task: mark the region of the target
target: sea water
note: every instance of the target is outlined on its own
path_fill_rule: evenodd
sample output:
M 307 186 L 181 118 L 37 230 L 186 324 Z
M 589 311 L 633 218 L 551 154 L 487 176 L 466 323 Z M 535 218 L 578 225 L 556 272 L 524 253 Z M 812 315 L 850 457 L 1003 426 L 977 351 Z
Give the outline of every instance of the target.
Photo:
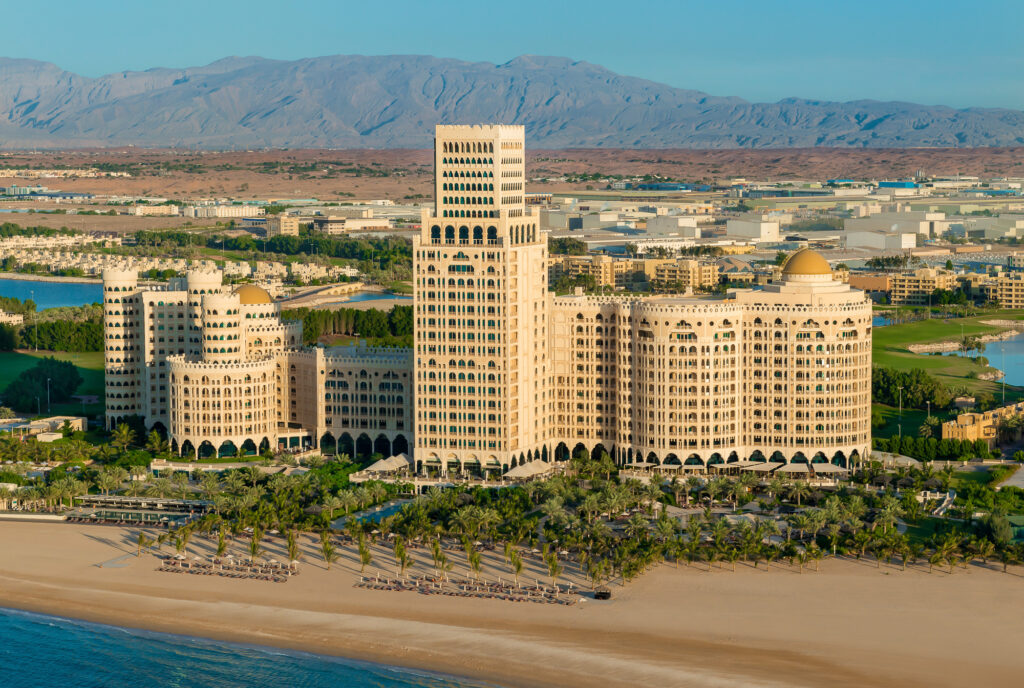
M 338 658 L 108 626 L 19 611 L 0 609 L 0 686 L 7 688 L 258 688 L 273 686 L 284 688 L 471 688 L 485 685 L 402 668 Z

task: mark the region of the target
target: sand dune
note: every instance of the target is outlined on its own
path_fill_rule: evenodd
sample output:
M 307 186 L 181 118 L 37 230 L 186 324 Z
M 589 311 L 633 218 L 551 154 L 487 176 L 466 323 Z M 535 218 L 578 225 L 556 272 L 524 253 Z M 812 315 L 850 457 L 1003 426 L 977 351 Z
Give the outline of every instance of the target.
M 0 522 L 0 605 L 134 627 L 308 650 L 417 667 L 488 680 L 505 686 L 685 686 L 689 688 L 747 686 L 991 686 L 1015 684 L 1024 666 L 1019 650 L 1019 612 L 1024 602 L 1024 573 L 1018 567 L 1007 574 L 980 566 L 944 573 L 851 561 L 825 561 L 819 573 L 774 565 L 770 571 L 739 565 L 736 570 L 662 566 L 625 587 L 613 585 L 614 600 L 561 607 L 353 589 L 359 570 L 350 551 L 329 572 L 313 554 L 313 541 L 305 541 L 306 558 L 301 575 L 284 584 L 157 572 L 154 556 L 116 558 L 134 551 L 135 531 L 110 527 Z M 382 546 L 375 551 L 375 569 L 391 572 L 391 560 Z M 414 550 L 417 567 L 426 571 L 430 556 Z M 189 545 L 192 552 L 206 554 L 211 544 L 202 540 Z M 492 575 L 504 575 L 497 556 L 489 560 Z M 271 541 L 267 556 L 283 557 L 279 544 Z M 456 574 L 464 575 L 461 558 L 455 554 Z

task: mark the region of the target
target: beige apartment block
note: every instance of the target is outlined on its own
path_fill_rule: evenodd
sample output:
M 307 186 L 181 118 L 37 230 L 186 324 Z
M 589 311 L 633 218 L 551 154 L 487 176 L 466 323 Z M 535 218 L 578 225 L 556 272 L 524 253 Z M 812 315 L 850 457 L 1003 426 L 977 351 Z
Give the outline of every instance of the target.
M 618 258 L 606 255 L 592 255 L 578 256 L 554 255 L 549 257 L 548 262 L 549 267 L 548 271 L 550 284 L 554 282 L 564 275 L 574 277 L 582 275 L 593 277 L 596 285 L 600 287 L 623 288 L 632 283 L 634 274 L 638 270 L 634 260 Z
M 931 296 L 936 289 L 951 290 L 957 288 L 956 274 L 947 271 L 933 268 L 921 268 L 916 270 L 893 275 L 890 280 L 891 290 L 891 303 L 895 305 L 929 305 Z
M 704 262 L 692 259 L 680 259 L 673 262 L 666 262 L 655 266 L 652 282 L 659 286 L 673 286 L 684 291 L 698 291 L 716 286 L 719 282 L 719 269 L 717 264 L 713 262 Z
M 977 285 L 986 300 L 998 302 L 1001 308 L 1016 309 L 1024 308 L 1024 273 L 1010 273 L 996 276 L 988 276 Z

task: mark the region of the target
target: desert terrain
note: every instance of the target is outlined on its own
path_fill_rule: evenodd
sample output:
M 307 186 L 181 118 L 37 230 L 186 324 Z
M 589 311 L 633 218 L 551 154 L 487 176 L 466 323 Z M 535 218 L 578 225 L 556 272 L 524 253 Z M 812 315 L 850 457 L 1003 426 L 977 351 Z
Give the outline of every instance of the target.
M 129 178 L 113 177 L 33 180 L 56 189 L 101 194 L 149 195 L 179 198 L 287 199 L 315 197 L 325 201 L 344 202 L 382 198 L 409 203 L 432 201 L 433 165 L 431 150 L 283 150 L 218 152 L 165 149 L 124 148 L 43 152 L 14 152 L 0 155 L 0 168 L 98 167 L 109 171 L 131 173 Z M 528 191 L 583 191 L 589 182 L 544 181 L 540 179 L 595 174 L 632 176 L 650 174 L 683 181 L 712 182 L 737 177 L 760 180 L 849 178 L 858 179 L 893 179 L 921 173 L 928 175 L 1024 176 L 1024 148 L 859 149 L 815 148 L 756 150 L 651 150 L 605 149 L 532 150 L 527 153 Z M 0 178 L 0 186 L 26 182 L 22 179 Z

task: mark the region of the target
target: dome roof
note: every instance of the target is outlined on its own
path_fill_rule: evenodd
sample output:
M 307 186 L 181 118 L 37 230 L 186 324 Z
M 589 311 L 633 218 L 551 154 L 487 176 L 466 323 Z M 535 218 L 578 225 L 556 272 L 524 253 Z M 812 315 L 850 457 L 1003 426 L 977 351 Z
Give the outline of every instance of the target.
M 787 259 L 782 268 L 782 273 L 783 277 L 797 275 L 823 275 L 832 276 L 832 271 L 827 261 L 818 253 L 809 249 L 805 248 L 799 250 L 793 254 Z
M 267 304 L 273 303 L 273 300 L 268 292 L 263 288 L 253 285 L 242 285 L 235 289 L 234 293 L 239 296 L 240 304 L 244 305 Z

